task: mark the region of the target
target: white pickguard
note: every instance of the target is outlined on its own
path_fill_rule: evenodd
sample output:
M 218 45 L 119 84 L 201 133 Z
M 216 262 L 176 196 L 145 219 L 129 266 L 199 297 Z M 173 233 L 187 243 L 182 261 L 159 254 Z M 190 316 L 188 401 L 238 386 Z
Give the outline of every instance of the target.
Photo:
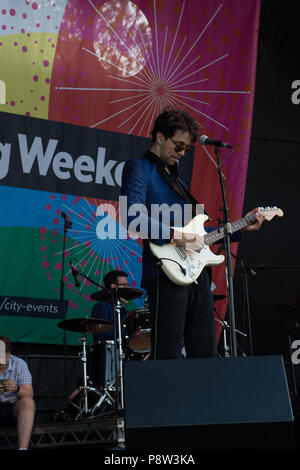
M 215 255 L 206 244 L 204 246 L 200 252 L 189 250 L 185 250 L 177 246 L 173 243 L 169 243 L 162 246 L 150 242 L 150 247 L 154 255 L 161 260 L 161 268 L 169 278 L 171 280 L 178 285 L 187 285 L 195 282 L 198 277 L 206 266 L 211 266 L 221 264 L 224 260 L 224 255 Z M 204 236 L 207 233 L 204 229 L 204 222 L 209 218 L 205 215 L 198 215 L 189 222 L 185 227 L 175 228 L 176 231 L 188 233 L 197 233 Z

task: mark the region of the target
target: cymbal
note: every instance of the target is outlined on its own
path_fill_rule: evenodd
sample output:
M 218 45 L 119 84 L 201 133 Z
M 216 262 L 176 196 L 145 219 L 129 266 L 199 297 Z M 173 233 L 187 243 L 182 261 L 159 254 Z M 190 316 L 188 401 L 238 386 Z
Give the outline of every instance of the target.
M 300 313 L 300 298 L 286 298 L 288 299 L 283 299 L 279 301 L 278 301 L 277 305 L 283 310 L 289 313 L 293 313 L 297 314 Z
M 59 322 L 58 325 L 61 328 L 65 330 L 76 332 L 104 333 L 111 332 L 113 329 L 113 324 L 107 320 L 94 318 L 76 318 L 74 319 L 70 319 Z
M 96 292 L 90 295 L 91 299 L 98 301 L 113 303 L 116 299 L 121 298 L 127 300 L 131 300 L 140 297 L 144 294 L 143 290 L 134 288 L 107 288 Z
M 221 300 L 227 297 L 226 295 L 218 294 L 214 294 L 213 297 L 214 302 L 218 300 Z

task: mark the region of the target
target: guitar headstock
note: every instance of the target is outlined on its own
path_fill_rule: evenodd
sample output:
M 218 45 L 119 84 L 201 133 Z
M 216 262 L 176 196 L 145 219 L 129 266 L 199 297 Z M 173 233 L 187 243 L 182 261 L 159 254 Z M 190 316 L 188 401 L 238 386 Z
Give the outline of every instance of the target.
M 279 208 L 275 206 L 273 207 L 260 207 L 258 208 L 258 212 L 262 214 L 266 220 L 270 221 L 272 218 L 276 216 L 281 217 L 283 216 L 283 211 Z

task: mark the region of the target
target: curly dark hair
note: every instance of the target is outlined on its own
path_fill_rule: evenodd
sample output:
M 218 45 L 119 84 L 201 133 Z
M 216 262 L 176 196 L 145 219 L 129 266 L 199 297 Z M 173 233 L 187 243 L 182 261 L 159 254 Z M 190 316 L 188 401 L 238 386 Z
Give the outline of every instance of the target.
M 199 135 L 199 127 L 196 122 L 194 118 L 188 113 L 186 111 L 174 109 L 167 109 L 158 116 L 155 121 L 153 129 L 151 132 L 152 136 L 152 141 L 155 141 L 157 132 L 161 132 L 164 136 L 168 138 L 173 137 L 176 131 L 179 130 L 190 133 L 192 138 L 192 143 L 196 142 Z

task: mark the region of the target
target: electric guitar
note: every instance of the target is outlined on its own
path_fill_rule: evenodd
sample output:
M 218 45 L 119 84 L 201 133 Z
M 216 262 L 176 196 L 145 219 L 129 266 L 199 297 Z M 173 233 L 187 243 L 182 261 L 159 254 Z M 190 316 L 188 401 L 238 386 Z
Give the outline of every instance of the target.
M 149 243 L 152 253 L 157 257 L 161 264 L 161 268 L 171 281 L 178 285 L 187 285 L 197 281 L 196 280 L 206 266 L 213 266 L 221 264 L 225 258 L 223 255 L 216 255 L 210 250 L 209 246 L 224 237 L 224 228 L 222 227 L 210 232 L 206 232 L 204 228 L 204 224 L 207 220 L 208 216 L 204 214 L 196 215 L 185 227 L 173 227 L 176 231 L 184 233 L 197 233 L 204 236 L 204 245 L 200 252 L 186 249 L 177 245 L 174 241 L 161 246 L 149 241 Z M 246 216 L 238 221 L 231 223 L 231 234 L 255 222 L 256 218 L 255 213 Z M 259 213 L 263 214 L 264 218 L 269 222 L 274 216 L 283 217 L 283 211 L 276 207 L 268 207 L 264 208 L 259 208 Z

